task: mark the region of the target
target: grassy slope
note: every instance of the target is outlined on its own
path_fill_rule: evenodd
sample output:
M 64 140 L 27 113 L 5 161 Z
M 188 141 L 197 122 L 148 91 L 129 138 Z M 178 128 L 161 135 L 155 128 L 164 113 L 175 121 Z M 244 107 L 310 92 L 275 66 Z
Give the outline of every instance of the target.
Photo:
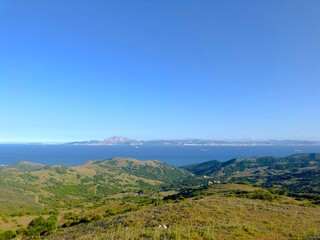
M 0 195 L 1 210 L 10 213 L 19 209 L 34 211 L 41 206 L 52 208 L 70 207 L 80 203 L 85 203 L 93 199 L 103 198 L 116 193 L 125 192 L 134 192 L 143 189 L 154 189 L 164 185 L 170 186 L 179 183 L 184 179 L 192 178 L 192 174 L 182 170 L 157 161 L 140 161 L 133 159 L 124 159 L 119 158 L 110 160 L 96 161 L 90 161 L 83 165 L 75 167 L 59 166 L 44 166 L 32 163 L 20 163 L 4 169 L 0 170 L 0 190 L 4 193 L 9 193 Z M 14 199 L 11 203 L 7 198 Z
M 0 186 L 1 193 L 0 198 L 0 212 L 4 213 L 5 212 L 29 211 L 38 211 L 42 209 L 42 208 L 41 204 L 38 204 L 36 199 L 23 191 L 12 187 L 4 186 Z
M 244 191 L 249 193 L 257 191 L 265 191 L 265 190 L 245 185 L 231 184 L 216 184 L 207 189 L 202 190 L 197 196 L 182 200 L 172 201 L 165 201 L 163 205 L 159 206 L 146 206 L 140 209 L 123 214 L 116 215 L 94 223 L 86 225 L 79 225 L 67 228 L 54 235 L 47 238 L 52 239 L 171 239 L 310 239 L 319 237 L 320 229 L 320 206 L 314 206 L 307 207 L 303 202 L 298 202 L 290 197 L 278 196 L 272 201 L 242 198 L 235 193 Z M 163 224 L 169 227 L 167 229 L 158 228 Z

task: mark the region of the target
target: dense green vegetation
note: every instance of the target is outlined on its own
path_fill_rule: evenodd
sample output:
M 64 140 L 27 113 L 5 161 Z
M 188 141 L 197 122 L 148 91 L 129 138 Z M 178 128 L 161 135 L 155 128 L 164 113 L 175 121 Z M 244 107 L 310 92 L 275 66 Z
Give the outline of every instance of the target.
M 6 240 L 13 239 L 16 235 L 16 233 L 11 230 L 7 230 L 7 231 L 0 232 L 0 240 Z
M 283 158 L 267 157 L 244 158 L 233 159 L 227 162 L 211 161 L 195 165 L 185 166 L 184 169 L 199 175 L 204 175 L 209 176 L 216 180 L 236 182 L 248 182 L 280 191 L 286 190 L 293 196 L 311 198 L 318 202 L 320 193 L 320 154 L 314 154 L 298 154 Z

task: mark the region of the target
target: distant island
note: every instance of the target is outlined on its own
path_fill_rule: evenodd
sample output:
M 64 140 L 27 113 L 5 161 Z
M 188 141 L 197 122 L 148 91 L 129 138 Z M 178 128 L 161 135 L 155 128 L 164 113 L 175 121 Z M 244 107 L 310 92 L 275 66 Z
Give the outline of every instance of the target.
M 151 145 L 174 146 L 320 146 L 320 141 L 315 141 L 293 140 L 277 140 L 255 141 L 231 141 L 211 140 L 197 139 L 175 140 L 138 140 L 120 136 L 115 136 L 100 140 L 80 141 L 65 143 L 67 145 L 131 145 L 135 146 L 146 145 Z

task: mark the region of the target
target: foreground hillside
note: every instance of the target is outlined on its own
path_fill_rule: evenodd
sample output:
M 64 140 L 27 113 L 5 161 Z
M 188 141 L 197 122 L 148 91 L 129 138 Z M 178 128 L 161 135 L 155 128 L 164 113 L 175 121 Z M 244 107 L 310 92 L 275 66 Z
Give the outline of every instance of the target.
M 179 193 L 163 198 L 160 204 L 140 206 L 139 208 L 123 213 L 105 217 L 105 219 L 87 224 L 80 224 L 72 227 L 61 229 L 47 238 L 54 240 L 67 239 L 318 239 L 320 231 L 320 206 L 307 206 L 307 202 L 300 202 L 288 197 L 270 194 L 267 190 L 247 185 L 231 184 L 214 184 L 207 187 L 185 190 Z
M 216 161 L 216 160 L 194 165 L 186 166 L 182 168 L 198 175 L 205 175 L 221 181 L 244 182 L 249 182 L 254 184 L 258 184 L 265 187 L 288 191 L 293 194 L 318 199 L 320 192 L 320 154 L 314 154 L 297 154 L 283 158 L 267 157 L 243 158 L 239 158 L 224 162 Z

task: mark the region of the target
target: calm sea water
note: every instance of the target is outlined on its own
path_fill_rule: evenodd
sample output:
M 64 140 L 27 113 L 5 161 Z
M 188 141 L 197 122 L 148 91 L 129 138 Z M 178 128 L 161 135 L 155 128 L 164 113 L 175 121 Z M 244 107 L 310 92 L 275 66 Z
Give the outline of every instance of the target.
M 89 160 L 98 160 L 116 157 L 130 157 L 142 160 L 159 160 L 172 165 L 179 166 L 204 162 L 211 160 L 218 160 L 225 161 L 233 158 L 240 157 L 271 156 L 282 157 L 299 153 L 303 153 L 320 152 L 320 146 L 316 147 L 287 146 L 271 147 L 262 146 L 256 147 L 212 146 L 208 147 L 200 146 L 185 146 L 181 147 L 175 146 L 140 146 L 137 148 L 134 146 L 79 146 L 57 145 L 44 145 L 46 146 L 36 145 L 0 144 L 0 164 L 9 165 L 21 161 L 30 161 L 49 165 L 64 164 L 70 166 L 80 165 Z

